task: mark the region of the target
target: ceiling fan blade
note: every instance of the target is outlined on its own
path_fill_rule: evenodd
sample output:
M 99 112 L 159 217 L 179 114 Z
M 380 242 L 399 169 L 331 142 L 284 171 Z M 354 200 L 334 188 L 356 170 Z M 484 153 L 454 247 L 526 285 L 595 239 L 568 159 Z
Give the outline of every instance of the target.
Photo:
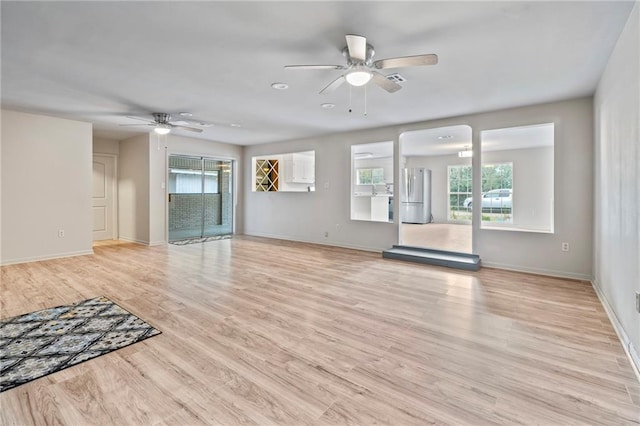
M 155 121 L 151 119 L 147 118 L 143 118 L 134 116 L 127 116 L 127 118 L 144 121 L 150 123 L 155 123 Z
M 343 84 L 345 80 L 345 76 L 343 75 L 342 75 L 332 82 L 318 93 L 322 94 L 326 94 L 331 92 L 338 88 L 339 86 Z
M 171 124 L 171 127 L 174 128 L 178 128 L 180 129 L 198 133 L 202 133 L 203 131 L 202 129 L 191 127 L 181 125 Z
M 372 73 L 372 78 L 373 82 L 383 89 L 390 93 L 396 92 L 403 87 L 394 82 L 387 79 L 384 75 L 374 71 Z
M 406 67 L 434 65 L 438 63 L 438 58 L 436 54 L 427 54 L 423 55 L 409 56 L 402 57 L 390 58 L 378 60 L 373 63 L 374 67 L 378 69 L 382 69 Z
M 367 42 L 365 37 L 357 35 L 345 35 L 350 58 L 358 62 L 364 62 L 366 59 L 366 52 L 367 48 L 366 46 Z
M 151 123 L 147 123 L 149 124 L 119 124 L 119 126 L 124 127 L 141 126 L 155 126 L 155 124 Z
M 315 69 L 319 70 L 324 69 L 344 69 L 347 67 L 340 65 L 288 65 L 283 68 L 288 69 L 309 69 L 313 70 Z

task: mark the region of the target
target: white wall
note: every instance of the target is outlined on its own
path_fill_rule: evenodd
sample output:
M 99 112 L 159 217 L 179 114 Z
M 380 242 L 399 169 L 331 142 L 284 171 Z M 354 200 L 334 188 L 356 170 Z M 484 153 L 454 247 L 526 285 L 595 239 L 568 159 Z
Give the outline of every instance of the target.
M 351 145 L 389 140 L 394 141 L 394 151 L 397 159 L 399 136 L 402 132 L 453 125 L 467 124 L 473 128 L 474 150 L 479 150 L 479 132 L 485 130 L 551 122 L 555 122 L 555 234 L 543 234 L 490 230 L 481 230 L 475 221 L 473 228 L 474 252 L 480 254 L 484 264 L 517 270 L 587 279 L 591 278 L 592 224 L 593 133 L 593 106 L 591 97 L 572 100 L 412 124 L 338 134 L 320 137 L 246 147 L 243 163 L 248 166 L 253 156 L 314 149 L 316 153 L 316 193 L 252 193 L 248 185 L 242 187 L 245 194 L 245 234 L 321 243 L 379 251 L 390 247 L 398 242 L 398 223 L 350 221 L 350 207 Z M 571 252 L 561 252 L 561 242 L 570 242 Z M 394 186 L 397 194 L 399 163 L 395 170 Z M 245 179 L 250 180 L 249 166 L 245 170 Z M 394 197 L 395 211 L 398 211 L 399 199 Z M 474 164 L 475 173 L 480 173 L 479 164 Z M 472 161 L 479 161 L 479 151 Z M 324 231 L 329 231 L 329 238 L 324 237 Z
M 2 110 L 2 238 L 1 263 L 5 264 L 92 253 L 91 205 L 92 153 L 92 124 L 18 112 Z M 64 230 L 65 238 L 58 238 L 58 230 Z
M 119 153 L 119 141 L 111 139 L 99 138 L 93 137 L 93 152 L 96 153 L 116 155 L 120 154 Z
M 119 239 L 147 244 L 150 242 L 149 221 L 149 136 L 145 134 L 121 141 L 119 145 L 118 170 L 118 213 Z
M 531 230 L 549 230 L 551 226 L 551 198 L 553 194 L 553 168 L 554 164 L 552 147 L 542 147 L 513 150 L 489 151 L 482 152 L 482 163 L 487 164 L 509 162 L 513 163 L 513 221 L 512 226 Z M 432 213 L 434 217 L 434 221 L 442 223 L 447 222 L 448 194 L 448 165 L 471 165 L 470 158 L 461 158 L 456 155 L 448 156 L 407 157 L 407 167 L 423 167 L 432 170 Z
M 593 253 L 594 271 L 594 283 L 614 318 L 614 322 L 633 356 L 636 364 L 640 370 L 640 315 L 635 309 L 635 292 L 640 292 L 640 48 L 640 3 L 636 2 L 628 22 L 619 39 L 598 86 L 595 97 L 595 177 L 594 230 L 595 248 Z

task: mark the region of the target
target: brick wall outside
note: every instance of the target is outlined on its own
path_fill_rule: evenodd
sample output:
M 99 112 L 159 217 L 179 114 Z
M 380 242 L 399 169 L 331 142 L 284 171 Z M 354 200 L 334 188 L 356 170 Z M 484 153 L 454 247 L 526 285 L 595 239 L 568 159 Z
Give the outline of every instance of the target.
M 169 230 L 175 230 L 189 228 L 196 228 L 201 226 L 202 202 L 203 196 L 200 194 L 172 194 L 169 206 Z M 221 211 L 221 203 L 224 197 L 224 205 L 230 206 L 230 194 L 226 193 L 222 194 L 204 194 L 205 210 L 205 226 L 228 224 L 231 222 L 231 209 L 227 208 Z

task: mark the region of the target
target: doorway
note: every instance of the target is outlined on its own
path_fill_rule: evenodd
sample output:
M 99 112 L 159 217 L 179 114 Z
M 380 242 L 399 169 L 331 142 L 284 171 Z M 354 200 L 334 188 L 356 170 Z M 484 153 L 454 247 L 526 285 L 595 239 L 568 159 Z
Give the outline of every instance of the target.
M 414 177 L 401 179 L 400 194 L 399 245 L 410 246 L 463 253 L 472 253 L 472 217 L 471 208 L 466 205 L 472 194 L 472 129 L 466 125 L 459 125 L 405 132 L 400 136 L 401 176 Z M 428 212 L 418 220 L 403 214 L 403 204 L 408 206 L 416 204 L 408 195 L 413 183 L 417 181 L 416 176 L 424 176 L 420 201 Z
M 213 158 L 170 155 L 169 159 L 168 176 L 168 234 L 170 242 L 189 239 L 229 235 L 233 233 L 233 161 Z
M 116 158 L 114 155 L 98 154 L 93 154 L 93 161 L 92 190 L 92 199 L 93 241 L 97 241 L 117 239 L 117 229 L 116 200 L 117 196 L 116 181 Z

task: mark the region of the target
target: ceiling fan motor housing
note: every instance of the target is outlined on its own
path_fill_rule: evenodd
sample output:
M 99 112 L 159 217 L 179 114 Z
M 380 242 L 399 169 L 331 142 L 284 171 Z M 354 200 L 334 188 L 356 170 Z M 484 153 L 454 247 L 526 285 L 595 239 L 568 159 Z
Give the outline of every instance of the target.
M 362 63 L 367 66 L 371 66 L 373 61 L 373 57 L 375 53 L 374 47 L 370 44 L 366 43 L 366 60 Z M 342 55 L 346 58 L 348 66 L 359 64 L 350 57 L 348 46 L 345 46 L 342 50 Z
M 167 113 L 152 113 L 152 115 L 157 123 L 166 124 L 171 120 L 171 115 Z

